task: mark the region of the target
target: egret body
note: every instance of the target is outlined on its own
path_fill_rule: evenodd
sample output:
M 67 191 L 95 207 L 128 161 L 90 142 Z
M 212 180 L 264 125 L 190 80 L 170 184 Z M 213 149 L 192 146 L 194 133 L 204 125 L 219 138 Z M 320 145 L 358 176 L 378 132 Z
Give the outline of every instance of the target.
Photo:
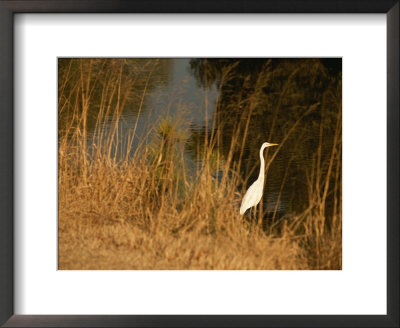
M 266 142 L 261 145 L 260 151 L 260 162 L 261 160 L 260 170 L 258 178 L 249 188 L 243 198 L 240 209 L 240 214 L 243 215 L 246 211 L 248 209 L 258 204 L 262 198 L 265 176 L 264 177 L 265 163 L 263 153 L 264 149 L 271 146 L 275 146 L 278 144 L 274 144 Z

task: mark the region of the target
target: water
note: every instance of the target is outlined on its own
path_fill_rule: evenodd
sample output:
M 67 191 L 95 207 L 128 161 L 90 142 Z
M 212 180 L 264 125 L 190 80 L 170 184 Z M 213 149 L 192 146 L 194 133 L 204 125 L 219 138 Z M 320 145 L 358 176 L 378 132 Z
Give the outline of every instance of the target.
M 264 209 L 271 213 L 275 211 L 281 215 L 304 210 L 308 203 L 309 182 L 313 180 L 313 175 L 319 166 L 322 173 L 328 170 L 338 115 L 341 110 L 341 59 L 315 59 L 258 59 L 128 59 L 136 67 L 144 67 L 137 83 L 137 91 L 126 102 L 123 112 L 118 121 L 119 138 L 123 144 L 134 131 L 136 136 L 132 148 L 132 153 L 141 139 L 150 141 L 160 123 L 167 118 L 189 132 L 184 151 L 185 159 L 192 168 L 202 163 L 196 163 L 196 142 L 210 137 L 213 119 L 217 118 L 216 123 L 222 132 L 221 142 L 217 150 L 221 158 L 227 158 L 232 138 L 239 123 L 242 127 L 238 145 L 244 144 L 240 171 L 244 179 L 248 176 L 246 188 L 256 179 L 259 171 L 259 148 L 264 141 L 283 144 L 267 171 L 264 195 Z M 111 113 L 105 123 L 106 129 L 112 129 L 114 121 Z M 88 122 L 88 132 L 93 134 L 95 122 Z M 243 143 L 244 129 L 248 120 L 247 136 Z M 240 151 L 235 151 L 234 162 L 240 159 Z M 268 158 L 273 155 L 274 149 L 263 153 Z M 333 200 L 332 183 L 328 193 Z
M 160 59 L 158 65 L 160 68 L 152 74 L 152 82 L 151 90 L 147 92 L 144 98 L 142 115 L 139 116 L 136 132 L 139 138 L 143 138 L 147 133 L 166 117 L 170 117 L 174 120 L 179 119 L 194 129 L 205 125 L 205 116 L 204 112 L 205 104 L 205 96 L 207 93 L 208 103 L 208 121 L 210 125 L 215 105 L 217 94 L 216 88 L 212 86 L 210 90 L 200 87 L 190 72 L 189 67 L 190 59 Z M 130 111 L 128 107 L 122 117 L 121 123 L 127 127 L 135 125 L 138 116 L 134 106 L 138 104 L 134 104 Z

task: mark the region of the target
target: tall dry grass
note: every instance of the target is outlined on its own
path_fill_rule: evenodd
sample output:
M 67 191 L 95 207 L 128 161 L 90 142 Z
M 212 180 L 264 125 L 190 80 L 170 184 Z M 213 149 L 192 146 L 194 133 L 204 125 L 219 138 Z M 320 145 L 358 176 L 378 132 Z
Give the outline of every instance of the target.
M 59 154 L 59 174 L 58 181 L 59 203 L 58 235 L 59 241 L 59 269 L 299 269 L 341 269 L 341 116 L 337 116 L 329 164 L 321 161 L 321 149 L 324 142 L 324 125 L 320 127 L 320 147 L 313 161 L 314 165 L 308 174 L 308 205 L 304 213 L 267 223 L 263 222 L 262 206 L 255 211 L 254 218 L 239 216 L 242 186 L 246 186 L 246 177 L 241 177 L 240 168 L 251 112 L 238 123 L 231 137 L 228 155 L 222 159 L 217 151 L 222 142 L 222 131 L 217 116 L 212 119 L 211 133 L 197 146 L 198 161 L 203 165 L 189 171 L 182 152 L 188 135 L 179 120 L 168 118 L 156 124 L 152 136 L 137 136 L 137 120 L 127 140 L 121 140 L 120 121 L 126 102 L 134 97 L 138 97 L 137 118 L 141 116 L 143 101 L 148 91 L 154 61 L 142 62 L 127 80 L 122 73 L 127 64 L 122 60 L 111 60 L 112 69 L 103 68 L 101 76 L 92 69 L 106 63 L 103 59 L 77 59 L 67 62 L 59 76 Z M 96 96 L 102 98 L 94 116 L 90 109 Z M 335 204 L 328 215 L 327 200 L 332 196 Z M 94 125 L 93 132 L 88 134 L 88 122 Z M 294 130 L 301 122 L 300 117 L 293 125 Z M 222 172 L 222 177 L 215 178 L 215 171 Z M 269 164 L 277 153 L 270 153 Z M 234 153 L 240 151 L 239 160 L 235 159 Z

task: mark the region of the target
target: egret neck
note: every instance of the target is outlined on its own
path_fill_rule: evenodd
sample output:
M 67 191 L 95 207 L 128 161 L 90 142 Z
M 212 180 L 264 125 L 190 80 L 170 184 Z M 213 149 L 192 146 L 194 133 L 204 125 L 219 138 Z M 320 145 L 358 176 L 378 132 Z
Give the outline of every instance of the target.
M 261 148 L 260 151 L 260 162 L 261 160 L 260 170 L 259 174 L 258 181 L 262 181 L 264 184 L 264 180 L 265 168 L 264 169 L 265 163 L 263 153 L 263 152 L 266 147 L 265 143 Z

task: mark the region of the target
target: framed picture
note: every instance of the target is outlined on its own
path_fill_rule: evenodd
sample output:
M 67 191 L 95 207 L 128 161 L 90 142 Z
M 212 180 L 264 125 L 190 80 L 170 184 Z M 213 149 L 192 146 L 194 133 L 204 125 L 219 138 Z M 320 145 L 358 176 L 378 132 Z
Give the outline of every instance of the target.
M 399 326 L 399 294 L 398 290 L 399 103 L 399 5 L 398 1 L 310 1 L 213 2 L 189 3 L 182 1 L 88 1 L 16 1 L 0 1 L 1 86 L 0 167 L 0 263 L 0 323 L 6 327 L 25 326 L 265 326 L 269 327 L 332 326 Z

